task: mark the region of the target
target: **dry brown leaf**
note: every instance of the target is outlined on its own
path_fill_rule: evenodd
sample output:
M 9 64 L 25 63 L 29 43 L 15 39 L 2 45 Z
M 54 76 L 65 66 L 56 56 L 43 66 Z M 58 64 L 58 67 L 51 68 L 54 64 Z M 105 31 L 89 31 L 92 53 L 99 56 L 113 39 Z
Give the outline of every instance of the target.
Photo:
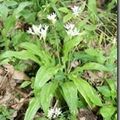
M 8 64 L 4 64 L 3 66 L 8 73 L 12 75 L 14 72 L 14 67 L 12 65 Z
M 15 70 L 13 75 L 12 78 L 16 80 L 30 80 L 30 79 L 25 73 L 18 71 Z
M 22 80 L 29 80 L 29 77 L 22 72 L 18 71 L 16 71 L 12 65 L 8 64 L 4 65 L 2 66 L 4 67 L 0 67 L 0 74 L 1 72 L 0 77 L 0 104 L 8 106 L 10 106 L 14 104 L 12 103 L 17 104 L 18 102 L 18 101 L 15 95 L 16 95 L 15 91 L 16 83 L 17 85 L 16 80 L 16 79 L 21 81 Z
M 71 63 L 71 67 L 74 68 L 76 68 L 79 64 L 79 62 L 77 61 L 72 61 Z
M 103 79 L 105 76 L 103 72 L 95 72 L 89 71 L 85 71 L 83 77 L 84 78 L 87 80 L 89 80 L 87 81 L 93 85 L 97 86 L 102 85 L 102 83 L 105 81 Z
M 12 94 L 8 91 L 6 91 L 6 92 L 2 98 L 0 100 L 0 104 L 7 106 L 9 101 L 11 100 L 12 96 Z
M 7 72 L 9 72 L 10 76 L 11 74 L 12 79 L 23 81 L 21 80 L 30 80 L 30 78 L 23 72 L 22 72 L 15 70 L 13 66 L 9 64 L 7 64 L 3 66 L 5 67 Z
M 92 113 L 93 112 L 87 109 L 80 109 L 78 115 L 78 120 L 97 120 L 97 116 L 96 116 Z

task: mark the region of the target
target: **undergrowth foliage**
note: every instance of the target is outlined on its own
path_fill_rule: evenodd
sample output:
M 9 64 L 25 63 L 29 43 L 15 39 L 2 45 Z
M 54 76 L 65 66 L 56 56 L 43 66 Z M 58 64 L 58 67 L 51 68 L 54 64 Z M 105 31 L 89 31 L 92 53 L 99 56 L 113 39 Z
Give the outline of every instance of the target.
M 79 118 L 77 118 L 80 108 L 86 108 L 92 110 L 97 107 L 99 108 L 96 114 L 102 116 L 106 120 L 116 120 L 117 116 L 117 101 L 116 88 L 117 90 L 116 69 L 117 50 L 116 43 L 116 13 L 111 12 L 115 5 L 117 4 L 115 0 L 113 0 L 105 6 L 107 7 L 103 9 L 97 8 L 96 4 L 96 0 L 90 0 L 86 1 L 82 0 L 78 2 L 67 0 L 48 0 L 44 1 L 34 0 L 25 1 L 11 0 L 12 1 L 6 0 L 5 1 L 1 0 L 0 7 L 0 29 L 1 33 L 0 40 L 1 55 L 0 56 L 1 64 L 9 63 L 14 65 L 18 69 L 24 71 L 26 70 L 26 66 L 29 67 L 26 62 L 32 61 L 32 64 L 36 63 L 38 68 L 39 68 L 35 74 L 36 75 L 31 77 L 31 82 L 24 81 L 22 85 L 24 87 L 31 85 L 32 91 L 34 95 L 31 98 L 29 105 L 25 114 L 24 120 L 43 119 L 56 119 L 62 120 L 67 119 L 74 120 Z M 42 117 L 36 117 L 36 112 L 40 112 L 43 114 Z M 97 79 L 94 78 L 97 76 Z M 86 72 L 88 76 L 85 74 Z

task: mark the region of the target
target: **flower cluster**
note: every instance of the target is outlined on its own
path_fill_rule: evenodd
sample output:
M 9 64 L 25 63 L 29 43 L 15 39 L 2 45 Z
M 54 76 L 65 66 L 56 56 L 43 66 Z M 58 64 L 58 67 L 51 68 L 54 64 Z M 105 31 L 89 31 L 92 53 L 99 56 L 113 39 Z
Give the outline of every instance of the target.
M 46 40 L 44 39 L 46 39 L 47 31 L 49 26 L 45 25 L 40 25 L 42 24 L 38 25 L 32 25 L 32 27 L 28 29 L 27 33 L 34 35 L 36 35 L 40 37 L 40 39 Z M 69 36 L 73 37 L 74 36 L 79 35 L 79 31 L 75 26 L 75 25 L 71 23 L 68 23 L 64 26 L 68 35 Z M 53 13 L 47 16 L 48 20 L 49 19 L 54 25 L 56 21 L 56 15 L 53 11 Z M 77 15 L 78 13 L 79 7 L 75 6 L 72 8 L 73 12 L 73 13 Z
M 46 40 L 44 39 L 46 39 L 47 31 L 49 26 L 45 25 L 40 25 L 42 24 L 38 25 L 32 25 L 32 27 L 27 30 L 27 33 L 34 35 L 36 35 L 40 37 L 40 39 Z M 53 13 L 47 16 L 48 20 L 49 19 L 54 25 L 56 21 L 56 15 L 53 11 Z
M 54 25 L 56 21 L 56 15 L 53 11 L 53 13 L 47 16 L 48 20 L 49 19 Z
M 76 6 L 75 6 L 71 8 L 73 12 L 74 15 L 77 16 L 79 15 L 80 11 L 80 7 Z
M 27 30 L 27 33 L 34 35 L 36 35 L 40 37 L 40 39 L 41 39 L 45 40 L 46 38 L 48 27 L 47 25 L 43 25 L 39 24 L 41 25 L 32 25 L 32 27 Z
M 72 37 L 78 35 L 79 35 L 79 31 L 75 26 L 75 25 L 71 23 L 67 23 L 64 27 L 66 28 L 66 31 L 68 35 Z
M 60 108 L 53 108 L 49 110 L 48 113 L 48 118 L 51 119 L 53 118 L 54 119 L 58 117 L 61 113 Z

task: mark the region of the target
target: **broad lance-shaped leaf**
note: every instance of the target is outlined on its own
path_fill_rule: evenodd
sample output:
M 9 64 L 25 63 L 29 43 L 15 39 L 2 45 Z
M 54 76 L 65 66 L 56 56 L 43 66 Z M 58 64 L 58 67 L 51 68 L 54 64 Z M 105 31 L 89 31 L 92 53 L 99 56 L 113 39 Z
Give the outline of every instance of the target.
M 111 118 L 114 113 L 115 113 L 116 109 L 117 108 L 112 105 L 104 105 L 100 110 L 100 114 L 102 115 L 105 120 L 113 120 Z
M 24 60 L 28 60 L 28 59 L 32 60 L 40 65 L 41 64 L 38 58 L 31 53 L 25 50 L 21 50 L 23 51 L 7 51 L 1 55 L 0 54 L 0 59 L 2 59 L 14 57 L 18 59 Z
M 63 57 L 64 61 L 65 63 L 68 59 L 68 54 L 72 49 L 73 51 L 73 48 L 77 46 L 80 42 L 81 40 L 82 42 L 82 35 L 85 35 L 87 33 L 83 32 L 81 33 L 80 34 L 80 35 L 76 37 L 65 42 L 64 45 L 63 51 L 64 53 L 64 59 Z
M 93 22 L 97 21 L 96 20 L 97 10 L 97 6 L 96 8 L 97 4 L 96 6 L 96 0 L 88 0 L 88 12 L 90 17 Z
M 77 115 L 75 114 L 77 114 L 77 110 L 78 100 L 77 91 L 76 87 L 73 82 L 65 82 L 65 83 L 61 85 L 62 89 L 63 96 L 69 107 L 71 114 Z
M 18 9 L 15 9 L 13 14 L 17 16 L 22 10 L 24 10 L 25 7 L 32 5 L 32 2 L 25 1 L 27 2 L 21 2 L 17 8 Z
M 46 114 L 47 114 L 51 103 L 51 101 L 55 93 L 55 91 L 57 87 L 57 83 L 55 82 L 51 82 L 46 84 L 42 87 L 42 89 L 41 90 L 39 99 L 41 103 L 41 105 L 45 113 Z
M 115 83 L 118 82 L 113 79 L 107 79 L 106 82 L 107 82 L 109 86 L 112 91 L 116 91 L 116 88 Z
M 89 12 L 93 12 L 94 15 L 97 11 L 96 2 L 96 1 L 97 0 L 88 0 L 88 8 Z
M 86 52 L 87 54 L 95 59 L 94 61 L 98 61 L 96 62 L 103 64 L 105 62 L 106 58 L 103 54 L 103 51 L 98 49 L 89 48 L 85 50 L 85 54 Z
M 40 107 L 40 102 L 38 98 L 36 97 L 37 98 L 33 98 L 30 102 L 29 106 L 25 114 L 25 116 L 24 120 L 33 120 L 34 117 L 36 113 Z
M 46 82 L 50 80 L 58 71 L 60 68 L 60 66 L 41 66 L 36 75 L 34 86 L 35 91 L 39 90 L 44 86 Z
M 106 71 L 110 71 L 107 67 L 98 63 L 92 62 L 88 62 L 90 63 L 87 63 L 80 67 L 77 67 L 73 72 L 73 73 L 78 72 L 83 72 L 83 70 L 93 70 Z
M 102 95 L 106 97 L 110 97 L 111 96 L 111 92 L 108 86 L 106 85 L 102 85 L 104 86 L 97 87 L 98 90 Z
M 40 59 L 42 63 L 47 64 L 48 63 L 49 64 L 53 61 L 55 60 L 49 55 L 51 54 L 49 54 L 40 47 L 32 43 L 24 42 L 25 43 L 21 43 L 20 46 L 21 47 L 28 50 L 29 51 L 33 54 L 39 56 Z
M 88 101 L 85 102 L 88 102 L 90 100 L 94 105 L 102 106 L 102 104 L 101 100 L 97 94 L 97 93 L 93 87 L 89 85 L 90 84 L 81 78 L 78 78 L 78 77 L 74 75 L 70 75 L 70 79 L 73 80 L 74 83 L 78 90 L 84 98 L 84 99 Z M 88 99 L 89 97 L 89 100 Z
M 78 89 L 80 93 L 83 97 L 89 106 L 91 108 L 92 108 L 92 104 L 93 105 L 89 98 L 84 89 L 80 88 L 79 87 L 78 85 L 77 89 Z M 76 79 L 74 77 L 70 75 L 69 78 L 72 80 Z
M 40 57 L 44 56 L 43 55 L 41 52 L 41 48 L 36 45 L 32 43 L 24 42 L 25 43 L 21 43 L 20 46 L 21 47 L 28 50 L 29 51 L 34 54 L 39 56 Z
M 60 7 L 58 10 L 64 13 L 69 13 L 70 11 L 68 8 L 64 7 Z
M 83 67 L 82 65 L 81 69 L 86 70 L 93 70 L 106 71 L 110 71 L 107 67 L 101 64 L 93 62 L 88 62 L 90 63 L 86 63 Z

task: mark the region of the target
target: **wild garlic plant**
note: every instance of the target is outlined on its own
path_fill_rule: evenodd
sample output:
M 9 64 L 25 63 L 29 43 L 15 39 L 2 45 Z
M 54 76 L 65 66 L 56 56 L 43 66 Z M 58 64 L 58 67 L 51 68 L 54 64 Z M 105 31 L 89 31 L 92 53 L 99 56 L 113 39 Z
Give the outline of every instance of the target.
M 55 8 L 57 6 L 53 3 L 47 5 L 51 7 L 46 7 L 43 11 L 47 13 L 43 17 L 45 17 L 36 23 L 35 23 L 26 31 L 26 35 L 30 37 L 30 42 L 23 42 L 19 45 L 20 51 L 7 51 L 1 55 L 1 59 L 16 58 L 22 60 L 31 60 L 38 64 L 39 68 L 36 74 L 34 81 L 32 85 L 34 95 L 31 100 L 28 107 L 27 111 L 26 111 L 24 120 L 32 120 L 36 114 L 39 109 L 43 110 L 43 115 L 49 119 L 57 119 L 62 115 L 65 110 L 63 108 L 67 106 L 69 108 L 69 112 L 71 119 L 77 120 L 78 109 L 82 106 L 87 107 L 91 109 L 97 106 L 101 108 L 104 106 L 102 99 L 96 90 L 87 80 L 83 78 L 84 71 L 99 71 L 108 72 L 112 74 L 112 66 L 110 70 L 109 65 L 114 63 L 115 57 L 110 60 L 110 58 L 105 56 L 102 50 L 98 49 L 94 45 L 94 48 L 90 48 L 91 41 L 88 41 L 92 38 L 96 39 L 96 37 L 93 33 L 99 29 L 93 24 L 88 24 L 91 18 L 87 16 L 85 20 L 77 19 L 84 15 L 85 7 L 85 3 L 80 6 L 75 6 L 70 9 L 66 7 Z M 114 113 L 116 110 L 113 104 L 111 109 L 114 109 Z M 101 32 L 100 40 L 103 37 Z M 48 13 L 52 9 L 52 12 Z M 112 48 L 115 50 L 115 46 Z M 112 56 L 112 53 L 108 55 Z M 94 27 L 94 29 L 90 27 Z M 94 32 L 90 30 L 94 30 Z M 85 40 L 87 40 L 87 44 Z

